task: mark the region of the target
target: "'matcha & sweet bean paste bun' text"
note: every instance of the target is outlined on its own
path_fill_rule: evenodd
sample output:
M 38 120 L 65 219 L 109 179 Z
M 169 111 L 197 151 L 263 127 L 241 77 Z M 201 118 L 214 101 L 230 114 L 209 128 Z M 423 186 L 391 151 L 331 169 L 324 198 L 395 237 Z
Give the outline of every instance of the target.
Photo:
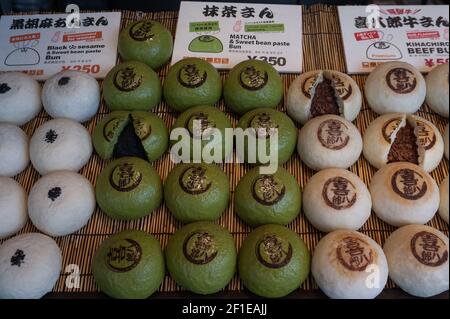
M 448 256 L 449 244 L 448 237 L 441 232 L 431 227 L 423 225 L 409 225 L 401 228 L 392 233 L 385 243 L 383 248 L 389 265 L 389 270 L 390 278 L 402 289 L 413 296 L 420 297 L 431 297 L 449 290 L 449 265 Z
M 310 223 L 316 228 L 323 232 L 328 232 L 341 229 L 358 230 L 369 219 L 371 212 L 372 205 L 371 196 L 369 191 L 364 183 L 358 176 L 347 170 L 331 168 L 320 171 L 310 178 L 304 189 L 303 198 L 303 210 Z
M 448 224 L 449 222 L 449 176 L 447 176 L 441 184 L 440 187 L 440 201 L 439 214 L 444 221 Z
M 27 194 L 24 189 L 19 183 L 12 179 L 7 177 L 0 177 L 0 221 L 1 219 L 0 228 L 0 239 L 8 237 L 20 231 L 25 225 L 28 219 L 27 208 Z
M 174 157 L 180 158 L 184 162 L 189 161 L 198 155 L 199 159 L 204 159 L 200 156 L 206 153 L 212 157 L 214 163 L 220 163 L 232 153 L 233 149 L 233 143 L 232 139 L 226 138 L 226 128 L 232 128 L 232 124 L 226 115 L 216 107 L 206 106 L 196 106 L 187 110 L 179 115 L 172 128 L 172 133 L 177 129 L 183 129 L 182 135 L 178 135 L 178 140 L 171 140 L 171 145 L 177 145 L 177 147 L 172 147 L 171 152 Z M 198 142 L 201 138 L 201 150 L 194 150 L 194 141 Z
M 91 119 L 96 114 L 100 104 L 100 87 L 96 79 L 84 72 L 78 71 L 67 70 L 56 74 L 47 80 L 43 86 L 42 95 L 42 100 L 44 108 L 49 115 L 54 118 L 67 118 L 79 122 L 85 122 Z
M 379 65 L 371 72 L 365 83 L 365 93 L 367 101 L 372 110 L 379 114 L 399 112 L 404 113 L 414 113 L 419 110 L 425 100 L 426 94 L 426 83 L 424 78 L 420 72 L 413 66 L 404 62 L 387 62 Z
M 311 267 L 313 276 L 320 289 L 329 297 L 333 299 L 372 299 L 378 296 L 382 291 L 387 283 L 388 275 L 388 264 L 384 253 L 381 247 L 373 240 L 367 236 L 356 231 L 348 230 L 338 230 L 328 234 L 320 240 L 315 249 L 313 254 Z
M 418 116 L 401 113 L 393 113 L 383 115 L 374 120 L 366 130 L 363 139 L 364 145 L 363 152 L 364 156 L 374 167 L 378 169 L 389 163 L 398 162 L 409 162 L 420 166 L 428 172 L 434 170 L 440 163 L 444 153 L 444 142 L 440 133 L 434 124 Z
M 79 174 L 68 171 L 58 171 L 47 174 L 36 182 L 30 192 L 28 199 L 28 211 L 32 222 L 39 230 L 51 236 L 63 236 L 71 234 L 77 231 L 86 225 L 95 210 L 96 205 L 94 189 L 92 185 L 86 178 Z
M 280 165 L 286 163 L 290 158 L 295 150 L 296 146 L 298 131 L 293 121 L 285 114 L 277 110 L 266 108 L 259 108 L 248 112 L 242 116 L 238 123 L 237 127 L 244 130 L 252 129 L 251 135 L 244 140 L 244 154 L 238 154 L 245 162 L 249 163 L 268 164 L 262 162 L 263 159 L 259 157 L 261 151 L 264 156 L 270 155 L 277 156 L 278 164 Z M 260 150 L 259 143 L 261 139 L 266 139 L 265 149 Z M 276 137 L 277 145 L 275 149 L 271 144 L 270 136 Z M 271 154 L 271 148 L 276 150 L 277 154 Z M 254 149 L 249 147 L 254 145 Z
M 295 291 L 306 279 L 310 270 L 310 254 L 303 240 L 294 232 L 285 227 L 278 225 L 267 225 L 257 228 L 247 236 L 239 253 L 239 275 L 245 287 L 258 296 L 269 298 L 281 298 Z
M 146 64 L 151 68 L 155 70 L 159 69 L 167 63 L 172 55 L 173 45 L 173 38 L 171 32 L 160 23 L 156 21 L 148 20 L 140 20 L 130 24 L 122 30 L 119 36 L 118 51 L 124 61 L 128 61 L 132 60 L 142 62 Z
M 31 161 L 35 169 L 42 175 L 55 171 L 62 170 L 69 170 L 77 173 L 89 160 L 93 150 L 90 132 L 82 125 L 69 119 L 61 118 L 48 121 L 36 129 L 30 141 L 30 155 Z
M 448 118 L 449 116 L 449 64 L 447 63 L 436 67 L 427 75 L 426 80 L 427 88 L 426 101 L 432 110 L 442 116 Z
M 140 218 L 148 215 L 160 206 L 163 196 L 163 192 L 161 179 L 156 170 L 147 161 L 134 157 L 125 157 L 113 161 L 104 168 L 98 177 L 95 190 L 97 202 L 101 209 L 112 218 L 123 220 L 131 220 Z
M 56 242 L 51 238 L 45 235 L 38 233 L 28 233 L 11 238 L 0 245 L 0 299 L 38 299 L 51 292 L 57 281 L 60 275 L 62 266 L 62 253 Z
M 363 148 L 363 144 L 360 132 L 352 123 L 337 115 L 324 115 L 312 119 L 306 123 L 300 131 L 297 149 L 301 159 L 306 165 L 312 169 L 317 171 L 328 168 L 347 168 L 354 164 L 359 158 Z
M 319 116 L 329 114 L 339 115 L 351 122 L 356 118 L 360 111 L 362 102 L 362 97 L 361 92 L 357 84 L 352 78 L 345 74 L 337 71 L 329 70 L 317 70 L 304 73 L 295 79 L 290 86 L 287 98 L 287 112 L 297 122 L 304 124 L 310 119 Z
M 283 85 L 282 80 L 275 68 L 266 62 L 259 60 L 248 60 L 237 64 L 229 73 L 224 85 L 224 96 L 226 105 L 234 112 L 239 114 L 243 114 L 251 110 L 258 108 L 276 108 L 283 98 Z
M 199 221 L 213 221 L 218 219 L 228 206 L 230 190 L 228 177 L 219 166 L 213 164 L 195 163 L 190 164 L 180 164 L 171 170 L 164 183 L 164 196 L 166 205 L 175 218 L 181 222 L 188 223 Z
M 145 64 L 137 61 L 130 61 L 119 64 L 109 71 L 103 83 L 103 96 L 107 106 L 112 110 L 144 111 L 148 111 L 160 103 L 162 94 L 162 87 L 158 74 Z
M 215 224 L 207 222 L 196 222 L 180 228 L 170 239 L 165 250 L 167 268 L 172 278 L 180 285 L 186 289 L 197 294 L 205 295 L 219 292 L 227 286 L 235 274 L 236 268 L 237 254 L 234 239 L 227 229 Z
M 37 116 L 42 109 L 41 96 L 41 87 L 39 83 L 31 77 L 21 72 L 8 72 L 0 74 L 0 121 L 17 125 L 23 125 Z
M 164 279 L 165 273 L 164 256 L 159 241 L 150 234 L 136 230 L 127 230 L 116 234 L 112 235 L 102 243 L 95 253 L 92 263 L 93 274 L 96 282 L 100 289 L 109 296 L 118 299 L 144 299 L 149 297 L 158 290 Z
M 280 166 L 274 174 L 262 174 L 259 167 L 255 167 L 242 177 L 237 186 L 235 192 L 235 209 L 238 216 L 251 226 L 258 226 L 268 224 L 277 224 L 286 225 L 290 223 L 297 217 L 300 212 L 301 206 L 301 191 L 296 179 L 288 171 Z
M 29 149 L 29 139 L 25 132 L 20 128 L 12 124 L 0 123 L 0 176 L 13 177 L 25 170 L 30 162 Z
M 127 157 L 138 157 L 145 160 L 152 161 L 159 159 L 164 154 L 168 147 L 169 141 L 169 136 L 167 128 L 163 120 L 155 114 L 150 112 L 138 111 L 126 112 L 128 111 L 114 111 L 103 118 L 97 125 L 93 133 L 93 144 L 96 151 L 99 156 L 104 159 Z
M 222 84 L 220 76 L 217 70 L 208 62 L 198 58 L 187 58 L 179 61 L 171 67 L 164 81 L 163 91 L 165 100 L 171 108 L 177 111 L 182 112 L 191 107 L 202 105 L 213 105 L 217 103 L 221 96 L 222 92 Z
M 389 164 L 380 169 L 373 177 L 369 188 L 371 193 L 373 204 L 373 210 L 379 218 L 389 224 L 397 227 L 412 224 L 424 224 L 431 220 L 438 210 L 440 201 L 440 197 L 438 185 L 435 181 L 428 173 L 418 166 L 407 162 L 398 162 Z

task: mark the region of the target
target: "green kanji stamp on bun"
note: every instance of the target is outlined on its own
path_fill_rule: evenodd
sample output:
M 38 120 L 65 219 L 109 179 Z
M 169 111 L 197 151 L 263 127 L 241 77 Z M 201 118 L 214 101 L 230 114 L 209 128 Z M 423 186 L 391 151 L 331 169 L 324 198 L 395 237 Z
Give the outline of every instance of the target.
M 147 298 L 157 291 L 162 283 L 165 276 L 165 269 L 164 256 L 159 241 L 150 234 L 136 230 L 127 230 L 120 233 L 112 235 L 103 242 L 96 251 L 92 261 L 93 274 L 96 282 L 100 289 L 110 297 L 121 299 L 143 299 Z
M 120 64 L 114 67 L 107 75 L 103 83 L 103 96 L 107 105 L 111 110 L 146 111 L 150 110 L 160 103 L 162 94 L 162 87 L 158 74 L 145 64 L 137 61 L 128 61 Z
M 106 166 L 97 178 L 96 189 L 96 195 L 97 203 L 104 212 L 112 218 L 123 220 L 131 220 L 141 218 L 148 215 L 160 206 L 163 196 L 162 183 L 160 177 L 155 169 L 147 162 L 141 159 L 133 157 L 125 157 L 113 161 Z
M 235 191 L 235 210 L 238 216 L 251 226 L 258 226 L 268 224 L 275 224 L 286 225 L 290 223 L 297 217 L 300 212 L 301 206 L 301 190 L 294 176 L 282 167 L 278 167 L 277 171 L 273 174 L 261 174 L 260 167 L 255 167 L 246 174 L 239 182 Z
M 227 229 L 215 224 L 207 222 L 196 222 L 183 227 L 174 234 L 169 241 L 165 252 L 167 268 L 172 278 L 180 285 L 186 289 L 195 293 L 204 295 L 216 293 L 225 288 L 234 276 L 236 270 L 237 254 L 235 244 L 233 238 Z
M 119 34 L 118 50 L 120 55 L 124 61 L 129 61 L 131 60 L 143 62 L 153 69 L 156 70 L 165 65 L 169 60 L 172 54 L 173 46 L 173 38 L 171 32 L 160 23 L 156 21 L 148 20 L 141 20 L 130 24 Z
M 266 108 L 261 109 L 256 109 L 246 113 L 239 121 L 237 126 L 243 129 L 252 128 L 254 131 L 253 137 L 256 138 L 255 151 L 249 150 L 249 138 L 245 138 L 244 143 L 244 154 L 238 154 L 248 163 L 254 163 L 263 164 L 268 164 L 266 163 L 261 163 L 261 159 L 259 156 L 259 146 L 258 141 L 261 139 L 266 139 L 267 141 L 265 150 L 263 150 L 263 154 L 267 155 L 275 155 L 270 153 L 271 147 L 270 138 L 278 132 L 278 143 L 277 148 L 278 164 L 283 164 L 290 159 L 296 148 L 298 131 L 293 121 L 285 114 L 277 110 Z
M 214 159 L 212 162 L 217 163 L 222 162 L 224 158 L 228 157 L 231 153 L 233 149 L 233 142 L 231 138 L 226 138 L 226 128 L 232 128 L 232 124 L 226 115 L 216 107 L 206 106 L 198 106 L 189 109 L 180 114 L 173 126 L 172 133 L 178 128 L 184 128 L 184 135 L 179 135 L 176 140 L 171 141 L 172 148 L 171 151 L 172 155 L 179 157 L 185 162 L 190 159 L 194 159 L 194 155 L 198 157 L 203 160 L 202 153 L 206 153 Z M 194 147 L 194 141 L 199 141 L 201 138 L 201 146 L 198 154 Z
M 215 164 L 181 164 L 176 166 L 169 174 L 164 184 L 164 193 L 165 203 L 176 219 L 185 223 L 189 223 L 199 221 L 213 221 L 218 219 L 228 206 L 230 189 L 228 176 Z
M 310 255 L 306 246 L 302 239 L 294 232 L 285 227 L 277 225 L 266 225 L 258 228 L 248 235 L 239 253 L 238 267 L 240 277 L 245 287 L 258 296 L 269 298 L 280 298 L 289 294 L 298 289 L 308 276 L 310 269 Z
M 168 130 L 163 120 L 153 113 L 140 111 L 129 112 L 125 111 L 114 111 L 103 118 L 96 126 L 93 133 L 93 144 L 96 151 L 99 156 L 104 159 L 127 157 L 138 157 L 150 161 L 156 160 L 162 156 L 168 148 L 169 140 Z
M 224 96 L 226 104 L 232 111 L 239 114 L 243 114 L 251 110 L 258 108 L 276 108 L 282 99 L 283 95 L 283 85 L 282 80 L 277 71 L 269 63 L 259 60 L 247 60 L 236 65 L 230 72 L 224 84 Z
M 182 112 L 191 107 L 202 105 L 214 105 L 220 99 L 222 92 L 222 84 L 220 76 L 218 72 L 210 63 L 198 58 L 186 58 L 178 62 L 171 67 L 164 82 L 163 91 L 166 102 L 176 111 Z

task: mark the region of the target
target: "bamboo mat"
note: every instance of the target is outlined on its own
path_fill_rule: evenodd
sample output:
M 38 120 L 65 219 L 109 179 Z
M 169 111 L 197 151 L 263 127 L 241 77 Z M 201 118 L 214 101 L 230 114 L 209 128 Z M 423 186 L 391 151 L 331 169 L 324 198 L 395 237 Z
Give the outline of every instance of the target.
M 111 220 L 97 208 L 88 225 L 75 234 L 55 239 L 63 251 L 63 271 L 68 264 L 77 264 L 80 268 L 80 287 L 76 289 L 67 289 L 66 282 L 67 274 L 62 273 L 55 287 L 54 292 L 98 292 L 91 271 L 91 257 L 100 243 L 110 235 L 126 229 L 139 229 L 154 234 L 165 248 L 169 238 L 181 225 L 171 215 L 163 204 L 159 209 L 149 216 L 140 220 L 127 222 Z M 346 71 L 342 40 L 336 6 L 315 5 L 303 8 L 303 29 L 304 71 L 319 69 L 334 69 L 342 72 Z M 238 249 L 251 229 L 235 215 L 233 199 L 218 222 L 232 232 Z M 142 18 L 154 19 L 162 23 L 175 35 L 177 12 L 142 13 L 124 11 L 122 18 L 123 25 Z M 305 242 L 311 253 L 323 234 L 310 226 L 303 213 L 288 227 L 298 233 Z M 369 236 L 382 245 L 394 228 L 384 223 L 373 214 L 368 222 L 362 227 L 361 232 Z M 314 172 L 303 165 L 296 153 L 284 167 L 296 177 L 302 189 Z M 89 162 L 80 172 L 95 185 L 97 176 L 107 163 L 94 154 Z M 230 179 L 232 193 L 240 179 L 249 169 L 248 165 L 224 164 L 223 168 Z M 362 157 L 350 170 L 358 175 L 368 185 L 376 170 Z M 370 110 L 365 101 L 360 114 L 354 122 L 363 135 L 369 123 L 375 119 L 376 114 Z M 40 176 L 31 166 L 16 178 L 28 192 Z M 417 114 L 431 121 L 443 132 L 447 121 L 432 112 L 425 104 Z M 177 116 L 163 102 L 153 110 L 167 123 L 170 130 Z M 163 158 L 153 163 L 163 180 L 174 166 L 167 153 Z M 30 138 L 37 127 L 50 119 L 44 111 L 37 118 L 22 127 Z M 431 173 L 439 184 L 448 175 L 448 163 L 444 160 L 437 169 Z M 183 291 L 167 275 L 159 291 L 164 292 L 172 292 Z M 85 125 L 91 133 L 98 121 L 109 112 L 103 103 L 97 116 Z M 437 216 L 428 224 L 448 234 L 448 226 Z M 236 275 L 226 290 L 231 291 L 239 291 L 244 288 Z M 238 118 L 226 109 L 222 99 L 217 106 L 227 114 L 235 126 Z M 282 75 L 284 84 L 285 96 L 291 83 L 297 75 Z M 318 288 L 310 276 L 300 289 L 308 291 Z M 362 89 L 366 76 L 358 75 L 353 77 Z M 21 233 L 37 232 L 32 224 L 28 223 Z M 161 79 L 164 79 L 169 67 L 167 64 L 160 72 Z M 396 287 L 390 280 L 386 288 Z M 286 111 L 282 103 L 278 110 Z M 222 78 L 226 78 L 226 72 L 221 72 Z

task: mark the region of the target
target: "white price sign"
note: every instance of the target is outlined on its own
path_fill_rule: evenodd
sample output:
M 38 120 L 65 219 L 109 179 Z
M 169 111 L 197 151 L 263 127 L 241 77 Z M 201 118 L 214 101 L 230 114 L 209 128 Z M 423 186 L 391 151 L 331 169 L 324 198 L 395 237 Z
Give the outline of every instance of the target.
M 367 73 L 374 69 L 378 64 L 389 61 L 402 61 L 410 63 L 423 72 L 427 72 L 438 64 L 448 63 L 449 57 L 449 7 L 445 5 L 411 6 L 381 6 L 372 5 L 368 6 L 343 6 L 338 8 L 348 71 L 350 73 Z
M 77 70 L 86 72 L 97 78 L 103 78 L 116 63 L 118 36 L 120 29 L 121 12 L 99 12 L 93 13 L 49 14 L 14 16 L 2 16 L 0 20 L 0 71 L 19 71 L 24 72 L 39 80 L 45 80 L 54 74 L 63 70 Z
M 301 6 L 260 4 L 199 2 L 181 2 L 175 41 L 172 64 L 186 57 L 197 57 L 206 60 L 219 69 L 229 69 L 244 60 L 253 59 L 263 60 L 274 66 L 279 72 L 298 73 L 302 71 L 302 29 Z

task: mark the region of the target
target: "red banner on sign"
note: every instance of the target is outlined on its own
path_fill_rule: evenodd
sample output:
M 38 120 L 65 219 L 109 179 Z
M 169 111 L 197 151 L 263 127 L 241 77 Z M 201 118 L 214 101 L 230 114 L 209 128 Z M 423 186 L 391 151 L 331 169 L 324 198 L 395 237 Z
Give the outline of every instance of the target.
M 363 41 L 367 40 L 380 39 L 380 35 L 378 31 L 369 31 L 365 32 L 361 32 L 357 33 L 354 34 L 357 41 Z
M 102 37 L 102 32 L 100 31 L 98 32 L 76 33 L 72 34 L 65 34 L 63 37 L 63 42 L 72 42 L 90 40 L 94 40 L 101 39 Z
M 440 34 L 439 31 L 428 31 L 424 32 L 408 32 L 407 35 L 408 39 L 412 40 L 417 39 L 433 39 L 440 38 Z
M 10 43 L 23 42 L 25 41 L 38 40 L 40 39 L 40 33 L 33 33 L 31 34 L 19 35 L 10 37 Z

